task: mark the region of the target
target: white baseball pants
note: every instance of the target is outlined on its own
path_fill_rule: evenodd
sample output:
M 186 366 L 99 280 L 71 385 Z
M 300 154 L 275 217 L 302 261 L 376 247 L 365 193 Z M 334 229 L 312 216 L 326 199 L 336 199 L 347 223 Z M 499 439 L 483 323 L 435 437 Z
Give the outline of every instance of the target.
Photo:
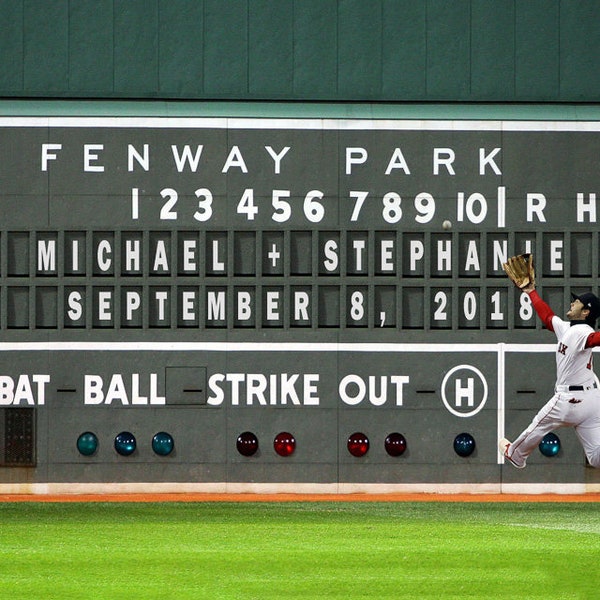
M 600 390 L 594 388 L 587 391 L 581 391 L 557 392 L 542 408 L 534 418 L 529 426 L 512 442 L 508 450 L 508 454 L 517 465 L 524 466 L 528 457 L 535 449 L 546 434 L 560 427 L 573 427 L 583 447 L 589 462 L 593 467 L 600 468 Z

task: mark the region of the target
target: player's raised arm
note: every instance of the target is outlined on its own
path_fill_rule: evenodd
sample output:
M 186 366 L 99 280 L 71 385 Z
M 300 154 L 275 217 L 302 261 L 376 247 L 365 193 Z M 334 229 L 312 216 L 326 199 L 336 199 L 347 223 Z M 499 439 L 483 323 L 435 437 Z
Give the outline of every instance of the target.
M 509 258 L 502 266 L 507 275 L 517 288 L 529 295 L 532 304 L 539 318 L 550 331 L 554 331 L 552 320 L 555 315 L 549 305 L 544 302 L 535 289 L 535 270 L 533 262 L 533 254 L 522 254 Z
M 537 291 L 534 289 L 529 292 L 529 296 L 533 306 L 538 316 L 547 329 L 551 331 L 554 331 L 552 320 L 555 314 L 547 303 L 542 300 Z

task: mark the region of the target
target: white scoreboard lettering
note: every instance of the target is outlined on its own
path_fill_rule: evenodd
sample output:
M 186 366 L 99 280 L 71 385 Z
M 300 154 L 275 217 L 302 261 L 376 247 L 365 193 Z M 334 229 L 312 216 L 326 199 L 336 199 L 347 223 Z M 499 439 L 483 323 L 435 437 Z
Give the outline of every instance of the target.
M 595 284 L 599 274 L 590 256 L 598 255 L 596 168 L 567 170 L 562 152 L 568 146 L 571 161 L 583 166 L 600 153 L 598 123 L 487 121 L 374 121 L 287 119 L 140 119 L 123 117 L 79 119 L 2 118 L 0 148 L 7 156 L 16 144 L 22 160 L 0 163 L 4 216 L 0 239 L 2 301 L 8 308 L 0 328 L 50 332 L 99 330 L 103 336 L 147 329 L 160 336 L 172 330 L 206 330 L 217 336 L 229 330 L 285 330 L 301 338 L 314 330 L 364 332 L 374 341 L 391 331 L 402 331 L 412 339 L 440 331 L 536 330 L 535 317 L 526 300 L 507 286 L 501 264 L 515 252 L 533 252 L 549 293 L 565 301 L 573 275 Z

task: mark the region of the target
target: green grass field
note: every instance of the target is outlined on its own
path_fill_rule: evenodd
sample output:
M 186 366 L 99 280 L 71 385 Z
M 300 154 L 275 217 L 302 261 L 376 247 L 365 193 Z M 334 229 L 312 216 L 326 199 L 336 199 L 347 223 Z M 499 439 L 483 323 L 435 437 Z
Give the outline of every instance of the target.
M 318 503 L 0 503 L 0 599 L 151 599 L 164 600 L 190 598 L 224 599 L 325 598 L 354 599 L 425 599 L 434 598 L 523 600 L 528 599 L 600 598 L 600 512 L 594 503 Z

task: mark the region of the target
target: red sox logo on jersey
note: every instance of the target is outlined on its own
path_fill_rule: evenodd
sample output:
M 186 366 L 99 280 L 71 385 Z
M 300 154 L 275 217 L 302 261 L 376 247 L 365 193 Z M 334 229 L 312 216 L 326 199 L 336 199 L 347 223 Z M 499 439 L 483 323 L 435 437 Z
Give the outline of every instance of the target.
M 559 342 L 557 350 L 557 352 L 563 355 L 566 355 L 566 349 L 567 351 L 568 346 L 567 346 L 561 342 Z

